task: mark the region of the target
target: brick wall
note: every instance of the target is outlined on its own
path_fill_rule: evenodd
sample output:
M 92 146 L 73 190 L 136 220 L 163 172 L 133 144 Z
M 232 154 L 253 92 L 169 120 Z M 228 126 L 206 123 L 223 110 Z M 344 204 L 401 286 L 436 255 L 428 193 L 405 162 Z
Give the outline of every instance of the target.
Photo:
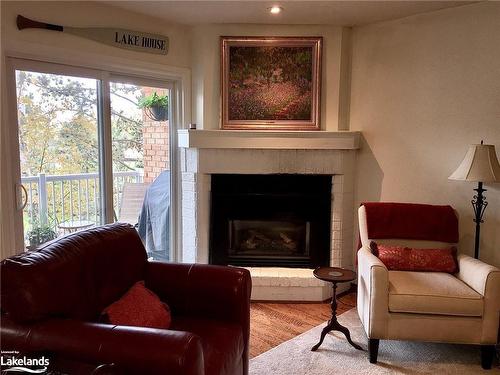
M 143 156 L 144 168 L 144 182 L 149 183 L 153 181 L 162 171 L 169 169 L 169 121 L 155 121 L 149 118 L 147 111 L 143 111 L 143 142 L 144 152 Z M 144 87 L 142 90 L 145 95 L 149 95 L 156 91 L 158 95 L 163 95 L 167 93 L 167 90 Z

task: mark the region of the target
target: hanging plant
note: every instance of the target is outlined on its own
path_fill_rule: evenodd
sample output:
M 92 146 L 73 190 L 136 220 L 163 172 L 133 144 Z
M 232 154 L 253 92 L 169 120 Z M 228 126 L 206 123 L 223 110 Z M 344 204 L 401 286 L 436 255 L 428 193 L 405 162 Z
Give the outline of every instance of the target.
M 168 120 L 168 96 L 164 95 L 158 95 L 155 91 L 153 94 L 144 97 L 140 99 L 138 103 L 138 107 L 144 109 L 149 118 L 155 121 L 164 121 Z

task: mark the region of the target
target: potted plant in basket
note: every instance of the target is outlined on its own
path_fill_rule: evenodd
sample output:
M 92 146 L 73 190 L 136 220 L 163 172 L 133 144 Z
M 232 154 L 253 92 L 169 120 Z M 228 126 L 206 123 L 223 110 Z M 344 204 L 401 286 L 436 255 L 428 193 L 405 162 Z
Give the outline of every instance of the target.
M 49 226 L 37 226 L 27 233 L 27 238 L 29 242 L 29 250 L 33 250 L 39 245 L 54 239 L 57 237 L 57 233 Z
M 152 119 L 156 121 L 164 121 L 168 120 L 168 95 L 158 95 L 155 91 L 153 94 L 141 98 L 138 103 L 138 107 L 144 109 L 147 115 Z

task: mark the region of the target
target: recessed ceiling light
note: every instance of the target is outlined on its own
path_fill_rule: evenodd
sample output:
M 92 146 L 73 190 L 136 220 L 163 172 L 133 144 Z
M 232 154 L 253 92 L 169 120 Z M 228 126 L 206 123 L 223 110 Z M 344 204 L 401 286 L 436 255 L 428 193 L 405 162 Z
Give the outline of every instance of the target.
M 275 15 L 281 13 L 283 9 L 283 8 L 279 6 L 273 6 L 270 8 L 268 8 L 270 13 Z

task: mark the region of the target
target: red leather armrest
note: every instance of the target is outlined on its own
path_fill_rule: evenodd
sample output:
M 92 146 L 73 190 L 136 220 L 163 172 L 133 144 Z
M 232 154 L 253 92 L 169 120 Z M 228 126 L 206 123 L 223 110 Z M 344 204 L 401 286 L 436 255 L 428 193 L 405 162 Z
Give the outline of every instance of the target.
M 250 306 L 251 284 L 250 272 L 243 268 L 198 264 L 184 264 L 153 262 L 147 263 L 145 280 L 146 286 L 155 292 L 165 302 L 170 306 L 174 315 L 182 315 L 195 316 L 238 323 L 241 327 L 245 344 L 243 355 L 244 373 L 248 373 L 248 348 L 250 329 Z
M 19 325 L 7 319 L 2 319 L 2 349 L 9 350 L 42 351 L 52 352 L 57 355 L 90 363 L 101 364 L 115 363 L 125 373 L 157 374 L 161 373 L 199 375 L 204 374 L 203 354 L 200 338 L 193 333 L 158 329 L 89 323 L 73 320 L 63 320 L 55 319 L 31 325 Z
M 197 316 L 231 321 L 243 324 L 249 323 L 249 312 L 251 288 L 251 279 L 249 271 L 243 268 L 198 264 L 165 263 L 152 261 L 148 263 L 146 270 L 145 285 L 153 291 L 172 308 L 174 314 Z

